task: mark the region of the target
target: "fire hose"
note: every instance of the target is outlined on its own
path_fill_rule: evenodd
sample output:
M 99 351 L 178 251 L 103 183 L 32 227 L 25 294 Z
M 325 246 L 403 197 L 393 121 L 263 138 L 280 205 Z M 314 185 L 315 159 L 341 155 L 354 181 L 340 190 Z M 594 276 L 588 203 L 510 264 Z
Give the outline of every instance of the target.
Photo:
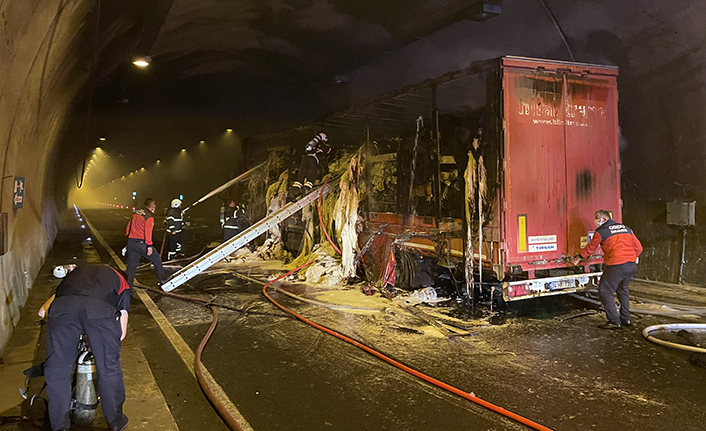
M 472 393 L 465 392 L 439 380 L 433 378 L 399 362 L 361 343 L 335 331 L 311 321 L 279 304 L 267 292 L 267 288 L 276 282 L 308 266 L 314 262 L 308 262 L 264 284 L 262 291 L 266 298 L 280 309 L 301 321 L 311 326 L 350 344 L 420 379 L 450 392 L 538 431 L 554 431 L 549 428 L 517 414 L 477 397 Z M 236 431 L 244 431 L 227 409 L 223 403 L 213 392 L 205 380 L 202 371 L 203 365 L 201 361 L 201 355 L 218 322 L 218 315 L 215 307 L 234 308 L 187 296 L 162 291 L 135 283 L 135 286 L 166 296 L 205 305 L 214 313 L 214 319 L 207 333 L 202 340 L 195 355 L 194 364 L 198 382 L 217 411 L 230 427 Z M 93 231 L 93 227 L 89 225 Z
M 524 417 L 475 396 L 472 392 L 468 393 L 420 372 L 393 359 L 376 350 L 333 330 L 309 320 L 285 307 L 272 298 L 267 292 L 268 287 L 288 276 L 297 272 L 313 263 L 308 262 L 272 280 L 264 285 L 262 291 L 266 298 L 280 309 L 306 324 L 311 326 L 350 344 L 426 382 L 448 391 L 536 430 L 543 431 L 552 431 L 551 429 Z M 207 396 L 218 412 L 233 430 L 242 431 L 241 427 L 229 413 L 225 407 L 210 389 L 203 376 L 201 358 L 203 350 L 214 331 L 218 321 L 217 306 L 232 310 L 232 307 L 212 303 L 208 301 L 183 295 L 165 292 L 135 283 L 139 287 L 163 295 L 200 304 L 205 305 L 214 313 L 214 319 L 207 333 L 202 340 L 196 352 L 194 363 L 197 379 Z
M 706 349 L 701 347 L 687 345 L 671 342 L 652 336 L 651 333 L 660 330 L 685 330 L 689 329 L 696 330 L 706 330 L 706 324 L 688 323 L 682 323 L 680 324 L 665 324 L 649 326 L 642 331 L 643 335 L 645 339 L 654 343 L 673 348 L 699 353 L 706 353 Z
M 462 397 L 477 404 L 539 431 L 552 431 L 551 429 L 491 403 L 475 396 L 472 392 L 468 393 L 454 387 L 431 377 L 399 362 L 387 356 L 382 353 L 346 336 L 328 328 L 311 321 L 300 315 L 288 309 L 273 299 L 267 292 L 267 288 L 274 283 L 292 274 L 309 265 L 314 262 L 308 262 L 274 279 L 263 286 L 263 294 L 275 305 L 283 311 L 293 316 L 303 322 L 363 350 L 368 353 L 410 374 L 436 386 Z

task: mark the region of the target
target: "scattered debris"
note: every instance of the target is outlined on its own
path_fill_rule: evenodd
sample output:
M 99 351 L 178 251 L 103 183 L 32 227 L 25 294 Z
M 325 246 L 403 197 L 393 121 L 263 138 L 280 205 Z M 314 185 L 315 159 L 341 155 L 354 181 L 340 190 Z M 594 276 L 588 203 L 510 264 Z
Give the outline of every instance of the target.
M 344 278 L 343 274 L 343 270 L 339 261 L 330 255 L 325 248 L 317 245 L 310 257 L 315 263 L 309 267 L 303 275 L 303 279 L 308 283 L 317 284 L 321 284 L 329 286 L 337 286 L 342 284 Z

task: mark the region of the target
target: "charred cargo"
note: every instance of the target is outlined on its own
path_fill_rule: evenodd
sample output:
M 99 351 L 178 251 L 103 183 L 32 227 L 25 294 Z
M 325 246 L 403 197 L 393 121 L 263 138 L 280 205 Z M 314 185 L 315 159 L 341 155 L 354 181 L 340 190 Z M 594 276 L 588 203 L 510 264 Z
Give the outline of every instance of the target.
M 368 228 L 361 235 L 361 245 L 384 225 L 363 260 L 368 278 L 403 288 L 420 288 L 434 277 L 424 259 L 436 262 L 436 274 L 445 272 L 469 285 L 498 288 L 506 301 L 571 292 L 581 289 L 600 278 L 601 255 L 595 256 L 583 267 L 573 267 L 569 261 L 592 238 L 594 211 L 605 208 L 619 221 L 621 217 L 617 76 L 616 67 L 512 57 L 475 64 L 466 73 L 458 72 L 400 91 L 359 108 L 368 112 L 396 106 L 407 115 L 406 131 L 390 139 L 391 121 L 385 138 L 368 140 L 367 163 L 367 199 L 362 204 Z M 411 103 L 429 97 L 427 112 Z M 374 115 L 365 116 L 369 135 L 375 127 Z M 388 120 L 404 121 L 401 115 Z M 419 113 L 416 119 L 409 118 L 414 111 Z

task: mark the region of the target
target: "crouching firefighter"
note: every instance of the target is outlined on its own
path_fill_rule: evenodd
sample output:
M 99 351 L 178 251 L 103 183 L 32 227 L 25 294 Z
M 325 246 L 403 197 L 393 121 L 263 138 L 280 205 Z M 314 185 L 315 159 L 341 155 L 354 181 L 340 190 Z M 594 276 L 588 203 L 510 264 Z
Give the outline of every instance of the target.
M 125 401 L 125 391 L 120 363 L 120 353 L 121 343 L 126 334 L 131 294 L 131 288 L 121 274 L 107 265 L 81 265 L 69 272 L 58 286 L 51 305 L 44 304 L 42 310 L 48 309 L 48 327 L 46 335 L 46 350 L 45 377 L 48 399 L 48 413 L 52 430 L 65 430 L 70 428 L 70 413 L 72 406 L 72 369 L 76 361 L 77 346 L 81 335 L 87 336 L 97 372 L 98 392 L 103 413 L 110 430 L 121 431 L 127 427 L 128 419 L 123 413 L 123 405 Z
M 307 194 L 311 189 L 318 178 L 319 172 L 319 167 L 325 159 L 331 152 L 332 148 L 327 145 L 328 138 L 325 133 L 319 133 L 309 141 L 305 148 L 305 154 L 302 159 L 296 180 L 293 184 L 288 195 L 288 200 L 292 201 L 302 194 Z
M 185 225 L 181 208 L 182 201 L 178 199 L 173 199 L 171 202 L 170 208 L 167 213 L 166 221 L 167 227 L 168 249 L 167 260 L 173 260 L 182 250 L 183 232 Z

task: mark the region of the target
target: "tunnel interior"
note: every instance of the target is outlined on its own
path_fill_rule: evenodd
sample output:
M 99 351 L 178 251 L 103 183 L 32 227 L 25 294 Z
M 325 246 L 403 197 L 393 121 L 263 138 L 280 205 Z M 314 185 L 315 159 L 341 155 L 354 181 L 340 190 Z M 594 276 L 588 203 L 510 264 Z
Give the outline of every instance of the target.
M 72 193 L 83 187 L 96 193 L 95 202 L 118 201 L 127 206 L 151 194 L 165 204 L 179 193 L 189 202 L 250 167 L 263 148 L 258 137 L 306 126 L 316 128 L 318 120 L 387 93 L 490 59 L 512 55 L 618 66 L 621 178 L 624 222 L 633 228 L 645 246 L 639 277 L 677 283 L 681 265 L 684 282 L 703 286 L 704 214 L 706 118 L 704 33 L 702 27 L 706 4 L 696 1 L 600 0 L 547 1 L 552 17 L 540 2 L 502 2 L 502 13 L 485 21 L 474 15 L 478 1 L 410 1 L 288 0 L 225 2 L 214 0 L 172 0 L 107 2 L 99 0 L 0 0 L 0 141 L 2 145 L 0 296 L 0 346 L 4 345 L 17 321 L 31 286 L 56 235 Z M 667 223 L 667 202 L 696 202 L 696 224 L 685 232 Z M 272 140 L 272 145 L 305 145 L 307 131 Z M 582 190 L 591 189 L 592 179 L 585 176 L 576 180 Z M 137 69 L 131 60 L 149 56 L 150 65 Z M 681 263 L 682 237 L 686 241 L 683 267 Z M 212 213 L 218 210 L 205 205 L 202 210 Z

